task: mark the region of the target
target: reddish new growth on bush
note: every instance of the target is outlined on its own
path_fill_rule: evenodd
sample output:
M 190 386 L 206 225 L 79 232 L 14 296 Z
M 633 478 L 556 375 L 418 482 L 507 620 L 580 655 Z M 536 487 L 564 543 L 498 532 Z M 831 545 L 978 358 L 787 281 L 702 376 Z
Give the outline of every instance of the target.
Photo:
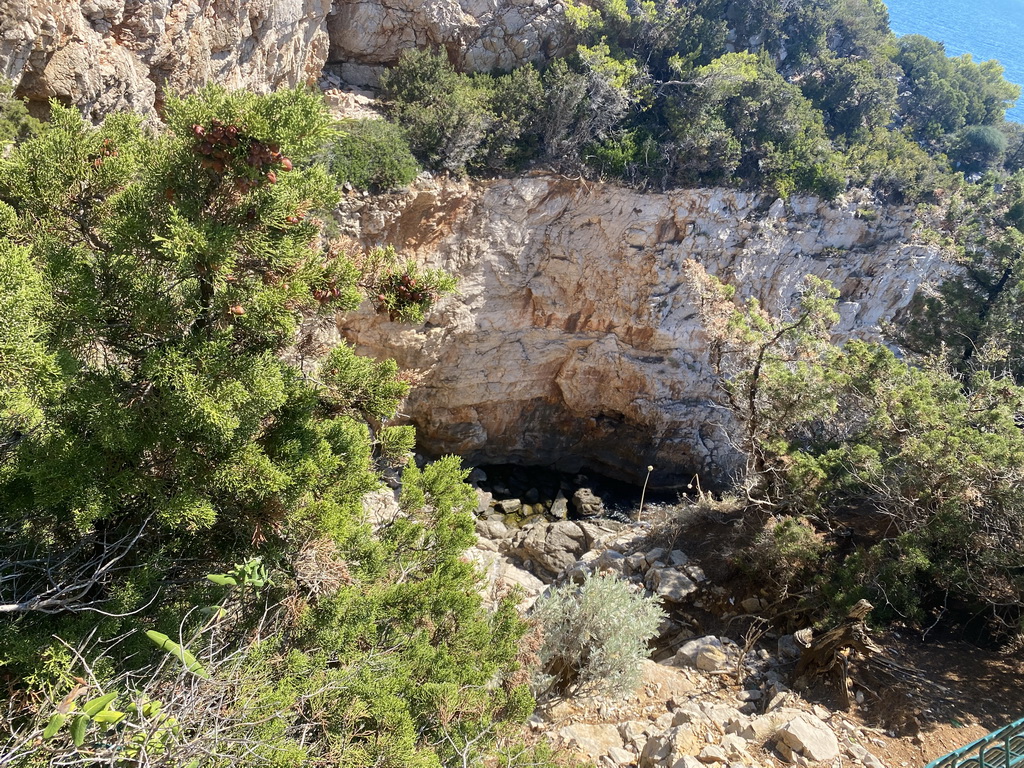
M 292 160 L 282 154 L 278 145 L 267 143 L 246 134 L 241 126 L 224 124 L 214 117 L 209 127 L 197 123 L 190 126 L 195 139 L 194 151 L 201 156 L 200 165 L 220 175 L 233 167 L 243 176 L 234 183 L 239 192 L 244 193 L 263 183 L 277 183 L 277 171 L 290 171 L 293 167 Z

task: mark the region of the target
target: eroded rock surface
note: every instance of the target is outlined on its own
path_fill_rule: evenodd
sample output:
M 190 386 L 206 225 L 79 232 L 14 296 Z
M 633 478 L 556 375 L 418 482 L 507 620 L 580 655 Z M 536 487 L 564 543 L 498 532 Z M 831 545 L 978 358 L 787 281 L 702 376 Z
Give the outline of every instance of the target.
M 331 42 L 330 61 L 337 64 L 344 80 L 355 85 L 375 85 L 383 67 L 394 64 L 403 50 L 414 48 L 444 49 L 455 65 L 466 71 L 508 70 L 528 62 L 540 62 L 564 50 L 567 38 L 563 4 L 551 0 L 436 0 L 430 3 L 419 0 L 340 0 L 328 23 Z
M 508 69 L 525 62 L 541 61 L 564 50 L 567 39 L 563 5 L 545 0 L 296 0 L 3 0 L 0 4 L 0 76 L 14 81 L 18 91 L 41 109 L 50 98 L 81 107 L 93 120 L 123 109 L 153 115 L 167 94 L 191 91 L 208 82 L 261 92 L 318 81 L 330 56 L 349 84 L 375 84 L 383 67 L 395 63 L 403 50 L 414 47 L 443 48 L 458 67 L 473 71 Z
M 326 0 L 5 0 L 0 18 L 0 75 L 13 80 L 20 94 L 39 104 L 51 98 L 82 107 L 94 120 L 121 109 L 151 114 L 167 93 L 190 91 L 207 82 L 264 92 L 282 87 L 314 82 L 321 72 L 329 50 L 326 21 L 333 4 Z
M 694 259 L 737 288 L 740 298 L 756 296 L 773 312 L 791 304 L 807 273 L 827 278 L 841 290 L 839 337 L 877 338 L 879 325 L 905 309 L 921 283 L 936 278 L 942 265 L 936 248 L 913 242 L 914 211 L 897 207 L 866 211 L 867 201 L 854 197 L 831 204 L 809 197 L 794 197 L 786 202 L 736 190 L 694 189 L 657 194 L 541 175 L 476 184 L 426 184 L 386 199 L 348 198 L 338 218 L 343 232 L 361 246 L 391 242 L 408 255 L 459 275 L 459 295 L 444 300 L 424 325 L 410 329 L 368 309 L 340 318 L 339 328 L 363 353 L 396 358 L 402 367 L 419 370 L 420 381 L 405 407 L 428 451 L 464 455 L 470 463 L 513 462 L 556 465 L 571 472 L 584 464 L 611 475 L 643 481 L 648 463 L 656 467 L 651 484 L 687 483 L 695 472 L 725 475 L 736 459 L 721 426 L 726 416 L 713 406 L 714 380 L 707 361 L 705 333 L 681 270 L 685 260 Z

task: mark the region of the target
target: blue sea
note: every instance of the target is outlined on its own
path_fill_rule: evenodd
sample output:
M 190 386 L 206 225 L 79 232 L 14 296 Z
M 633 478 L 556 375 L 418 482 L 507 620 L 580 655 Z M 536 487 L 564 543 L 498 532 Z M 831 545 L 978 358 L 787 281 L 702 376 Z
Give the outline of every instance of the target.
M 947 53 L 951 55 L 971 54 L 975 60 L 998 59 L 1004 67 L 1006 80 L 1024 86 L 1024 0 L 885 0 L 889 10 L 890 24 L 896 35 L 920 34 L 944 43 Z M 1024 122 L 1024 96 L 1007 112 L 1007 119 Z

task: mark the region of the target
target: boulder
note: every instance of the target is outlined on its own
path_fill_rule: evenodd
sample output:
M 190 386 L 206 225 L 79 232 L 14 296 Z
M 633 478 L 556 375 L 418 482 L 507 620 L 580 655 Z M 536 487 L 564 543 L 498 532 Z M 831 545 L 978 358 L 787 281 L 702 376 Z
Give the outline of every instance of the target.
M 593 491 L 587 488 L 580 488 L 573 495 L 572 500 L 574 509 L 577 515 L 584 517 L 598 517 L 604 514 L 604 504 L 600 497 L 596 495 Z
M 840 748 L 838 740 L 830 728 L 818 718 L 808 713 L 803 713 L 783 725 L 778 731 L 780 751 L 782 744 L 814 762 L 831 761 L 840 755 Z
M 476 487 L 475 492 L 477 499 L 477 505 L 475 510 L 476 514 L 484 514 L 489 510 L 493 501 L 493 495 L 490 493 L 477 488 Z
M 633 720 L 635 721 L 627 721 L 619 724 L 618 728 L 624 743 L 632 746 L 638 750 L 642 750 L 648 739 L 650 724 L 646 722 Z
M 669 563 L 672 565 L 677 567 L 684 566 L 689 564 L 689 558 L 682 550 L 674 550 L 669 553 Z
M 697 669 L 707 672 L 718 672 L 727 670 L 730 665 L 731 660 L 729 655 L 723 649 L 712 646 L 708 646 L 701 649 L 698 653 L 694 663 Z
M 621 750 L 623 746 L 623 741 L 616 726 L 609 724 L 593 724 L 577 723 L 561 728 L 558 732 L 559 737 L 563 744 L 575 749 L 591 758 L 595 759 L 608 754 L 613 750 Z
M 568 516 L 568 501 L 562 492 L 560 490 L 552 503 L 549 515 L 555 520 L 565 520 Z
M 496 502 L 495 507 L 506 514 L 515 514 L 521 512 L 523 508 L 521 500 L 513 498 L 514 499 L 507 499 Z
M 698 752 L 704 745 L 704 739 L 689 725 L 682 725 L 671 728 L 660 735 L 651 737 L 645 745 L 639 760 L 639 768 L 658 768 L 674 766 L 684 755 L 692 755 Z
M 363 513 L 366 520 L 375 529 L 392 522 L 402 513 L 394 491 L 384 488 L 369 492 L 362 497 L 361 501 Z
M 513 541 L 512 554 L 535 563 L 550 574 L 556 575 L 575 563 L 587 550 L 586 536 L 579 526 L 570 521 L 558 521 L 553 523 L 542 522 L 523 530 Z
M 474 548 L 467 551 L 467 556 L 477 564 L 484 575 L 484 583 L 481 589 L 485 602 L 492 605 L 497 603 L 510 589 L 518 588 L 522 596 L 519 606 L 520 610 L 528 610 L 536 601 L 546 587 L 545 583 L 533 574 L 515 565 L 495 552 Z
M 720 746 L 727 758 L 727 762 L 732 763 L 741 763 L 749 766 L 755 762 L 748 750 L 748 743 L 741 737 L 734 735 L 725 735 L 720 742 Z
M 477 518 L 475 522 L 476 531 L 479 536 L 490 541 L 495 541 L 503 539 L 509 536 L 511 530 L 502 521 L 496 520 Z
M 677 603 L 683 602 L 686 597 L 697 591 L 698 587 L 691 579 L 673 568 L 662 568 L 648 571 L 646 581 L 649 587 L 658 595 L 668 602 Z
M 704 764 L 714 764 L 718 763 L 722 764 L 730 762 L 724 749 L 717 745 L 708 745 L 702 749 L 698 756 L 698 760 Z
M 721 650 L 725 648 L 722 640 L 715 636 L 711 635 L 692 639 L 679 648 L 673 660 L 674 666 L 696 666 L 697 658 L 701 650 L 707 647 L 713 647 Z

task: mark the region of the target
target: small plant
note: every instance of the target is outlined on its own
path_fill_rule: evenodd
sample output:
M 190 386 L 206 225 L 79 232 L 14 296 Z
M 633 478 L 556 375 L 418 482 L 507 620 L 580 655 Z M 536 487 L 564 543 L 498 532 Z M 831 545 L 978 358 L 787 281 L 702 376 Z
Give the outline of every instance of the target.
M 83 705 L 81 711 L 75 711 L 75 706 L 72 701 L 67 712 L 58 711 L 51 716 L 42 734 L 43 740 L 48 740 L 56 736 L 66 723 L 70 721 L 69 730 L 72 741 L 75 747 L 81 747 L 85 741 L 87 728 L 90 723 L 97 723 L 106 726 L 117 724 L 126 714 L 110 708 L 110 704 L 117 698 L 117 692 L 112 692 L 93 699 Z
M 232 570 L 224 574 L 209 574 L 205 577 L 213 583 L 222 586 L 251 586 L 258 589 L 272 584 L 261 556 L 248 559 L 245 563 L 236 564 Z
M 154 630 L 147 630 L 145 634 L 158 648 L 179 659 L 189 672 L 204 679 L 209 679 L 210 675 L 204 666 L 196 659 L 194 655 L 181 645 L 173 641 L 166 635 Z
M 535 606 L 533 617 L 543 626 L 544 641 L 540 651 L 540 670 L 534 681 L 534 688 L 538 701 L 542 703 L 571 697 L 578 698 L 596 695 L 625 696 L 634 690 L 640 679 L 640 663 L 648 654 L 646 644 L 654 636 L 664 615 L 656 600 L 632 592 L 628 584 L 612 575 L 599 574 L 587 578 L 581 585 L 567 584 L 555 588 Z
M 423 323 L 427 313 L 440 297 L 455 292 L 458 281 L 450 274 L 441 269 L 420 269 L 412 260 L 400 265 L 393 248 L 378 249 L 368 257 L 368 264 L 371 275 L 370 291 L 379 312 L 387 312 L 393 321 L 403 323 Z

